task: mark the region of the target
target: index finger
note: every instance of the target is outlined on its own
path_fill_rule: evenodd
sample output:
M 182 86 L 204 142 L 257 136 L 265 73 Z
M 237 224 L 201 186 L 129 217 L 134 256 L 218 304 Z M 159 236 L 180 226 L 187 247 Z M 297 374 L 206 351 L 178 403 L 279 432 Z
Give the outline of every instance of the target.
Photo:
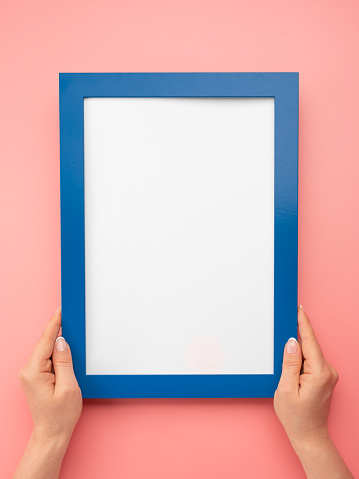
M 323 354 L 319 344 L 312 326 L 307 315 L 301 306 L 298 309 L 298 324 L 301 341 L 302 352 L 304 360 L 309 360 L 319 364 L 323 361 Z
M 33 351 L 33 357 L 37 360 L 46 360 L 50 358 L 52 354 L 55 341 L 59 332 L 61 325 L 61 308 L 59 308 L 52 316 Z

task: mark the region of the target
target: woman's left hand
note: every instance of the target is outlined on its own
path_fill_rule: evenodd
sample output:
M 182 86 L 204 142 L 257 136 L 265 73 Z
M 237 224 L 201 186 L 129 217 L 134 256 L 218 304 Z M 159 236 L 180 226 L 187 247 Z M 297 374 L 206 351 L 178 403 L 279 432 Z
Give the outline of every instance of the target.
M 36 478 L 47 477 L 45 478 L 57 477 L 60 469 L 62 460 L 76 424 L 80 417 L 82 409 L 82 395 L 74 373 L 70 348 L 64 338 L 60 336 L 61 332 L 61 309 L 58 309 L 53 315 L 34 350 L 30 359 L 19 373 L 19 378 L 30 409 L 33 421 L 33 432 L 23 457 L 13 478 L 21 477 Z M 36 454 L 36 466 L 34 459 Z

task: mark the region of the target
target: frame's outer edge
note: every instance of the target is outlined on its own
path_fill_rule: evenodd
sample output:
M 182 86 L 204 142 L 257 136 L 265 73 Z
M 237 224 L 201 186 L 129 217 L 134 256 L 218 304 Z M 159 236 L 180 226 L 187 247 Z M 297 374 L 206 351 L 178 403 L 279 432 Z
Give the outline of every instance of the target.
M 83 167 L 84 169 L 83 141 L 83 98 L 77 94 L 78 88 L 74 88 L 73 75 L 59 74 L 60 111 L 60 186 L 61 208 L 61 293 L 63 333 L 72 348 L 72 355 L 77 379 L 85 393 L 84 382 L 86 378 L 86 367 L 84 343 L 85 339 L 85 266 L 84 201 Z
M 299 94 L 299 73 L 291 73 L 290 80 L 286 82 L 286 88 L 282 88 L 279 94 L 280 101 L 275 98 L 275 187 L 275 286 L 274 297 L 275 319 L 274 325 L 275 329 L 274 340 L 274 374 L 278 381 L 281 374 L 284 345 L 290 337 L 297 337 L 297 290 L 298 280 L 297 276 L 298 268 L 298 122 Z
M 299 73 L 191 73 L 59 73 L 60 119 L 60 175 L 61 217 L 61 295 L 63 332 L 72 349 L 75 372 L 84 398 L 142 398 L 178 398 L 273 397 L 281 372 L 283 348 L 288 338 L 297 334 L 298 211 L 298 111 Z M 84 132 L 83 99 L 88 96 L 101 97 L 131 96 L 206 97 L 261 97 L 269 96 L 275 98 L 275 175 L 274 256 L 275 260 L 274 297 L 274 375 L 170 375 L 102 376 L 86 375 L 85 308 L 85 240 L 84 217 Z

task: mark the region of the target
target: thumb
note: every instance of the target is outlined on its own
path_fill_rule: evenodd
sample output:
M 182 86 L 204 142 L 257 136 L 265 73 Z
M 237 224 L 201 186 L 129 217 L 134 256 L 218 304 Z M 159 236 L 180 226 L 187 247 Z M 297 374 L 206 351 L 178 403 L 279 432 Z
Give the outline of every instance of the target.
M 295 338 L 290 338 L 286 344 L 284 350 L 282 370 L 282 374 L 278 385 L 287 390 L 292 390 L 298 392 L 299 386 L 299 378 L 302 365 L 302 355 L 301 348 L 299 344 Z
M 55 374 L 56 379 L 55 388 L 63 388 L 65 389 L 78 384 L 74 374 L 71 351 L 69 345 L 61 335 L 56 340 L 54 346 L 52 357 L 53 366 Z

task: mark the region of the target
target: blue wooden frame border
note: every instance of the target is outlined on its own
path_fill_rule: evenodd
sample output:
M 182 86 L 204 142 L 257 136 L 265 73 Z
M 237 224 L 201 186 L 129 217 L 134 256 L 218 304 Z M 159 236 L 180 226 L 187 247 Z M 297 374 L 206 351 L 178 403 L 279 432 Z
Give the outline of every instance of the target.
M 283 348 L 288 338 L 297 336 L 297 266 L 298 114 L 299 73 L 280 73 L 59 73 L 60 108 L 60 177 L 61 211 L 61 292 L 63 333 L 71 346 L 75 371 L 84 398 L 222 398 L 245 397 L 273 397 L 281 372 Z M 85 300 L 85 245 L 84 212 L 84 109 L 83 102 L 85 97 L 275 97 L 275 177 L 274 202 L 275 206 L 274 245 L 274 374 L 270 375 L 86 375 Z

